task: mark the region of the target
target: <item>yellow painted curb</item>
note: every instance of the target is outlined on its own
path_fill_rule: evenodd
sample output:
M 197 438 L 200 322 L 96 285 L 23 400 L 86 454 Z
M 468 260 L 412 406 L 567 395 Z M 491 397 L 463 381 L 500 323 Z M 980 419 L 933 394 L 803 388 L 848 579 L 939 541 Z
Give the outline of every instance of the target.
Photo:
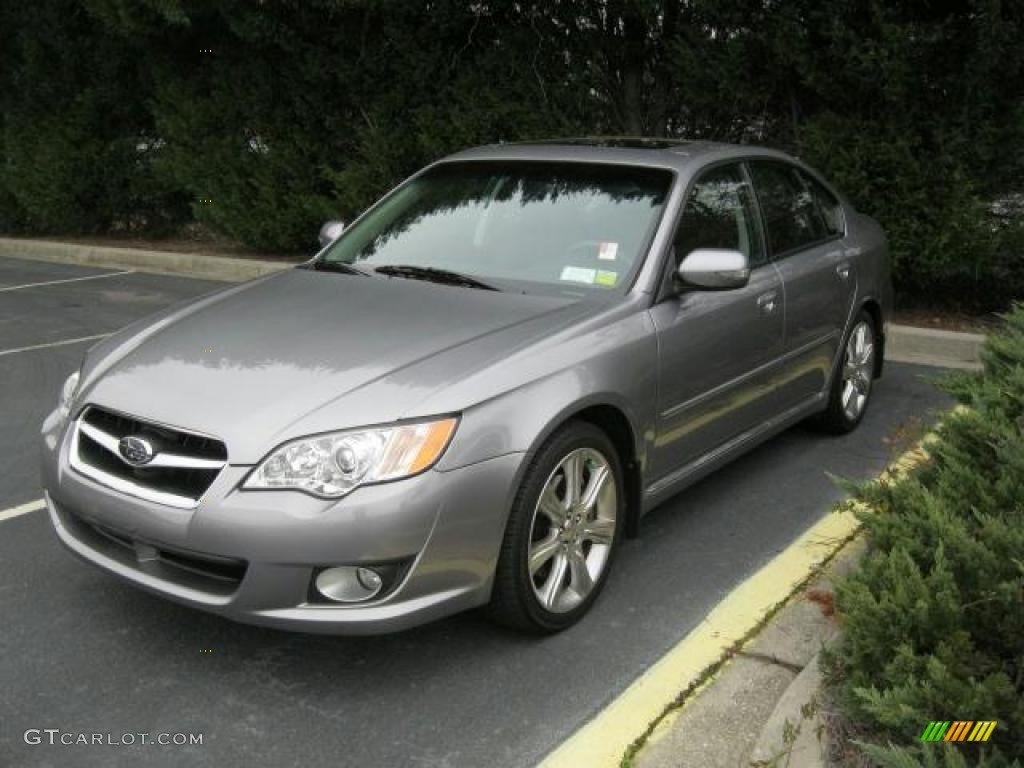
M 729 650 L 746 639 L 771 611 L 787 598 L 856 533 L 859 527 L 853 504 L 844 504 L 807 530 L 759 571 L 736 588 L 705 617 L 704 621 L 636 680 L 621 694 L 541 762 L 541 768 L 598 768 L 618 766 L 627 748 L 670 708 L 681 693 L 698 680 L 707 668 L 725 658 Z M 879 477 L 879 482 L 887 482 L 898 478 L 927 458 L 924 447 L 933 436 L 929 434 L 890 465 Z

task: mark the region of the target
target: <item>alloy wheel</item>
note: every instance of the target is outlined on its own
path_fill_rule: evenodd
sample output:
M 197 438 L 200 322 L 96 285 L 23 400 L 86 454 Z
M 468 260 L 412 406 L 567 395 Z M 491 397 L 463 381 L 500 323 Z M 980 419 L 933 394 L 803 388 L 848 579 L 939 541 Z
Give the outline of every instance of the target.
M 874 371 L 874 347 L 872 331 L 868 323 L 861 321 L 854 328 L 847 342 L 844 358 L 842 377 L 841 401 L 844 414 L 851 422 L 857 420 L 861 415 L 866 405 L 870 392 Z
M 548 478 L 542 490 L 533 514 L 528 557 L 529 577 L 536 597 L 543 609 L 556 613 L 564 613 L 579 605 L 593 591 L 608 563 L 616 532 L 617 494 L 615 475 L 608 460 L 597 449 L 581 448 L 572 451 L 561 460 Z

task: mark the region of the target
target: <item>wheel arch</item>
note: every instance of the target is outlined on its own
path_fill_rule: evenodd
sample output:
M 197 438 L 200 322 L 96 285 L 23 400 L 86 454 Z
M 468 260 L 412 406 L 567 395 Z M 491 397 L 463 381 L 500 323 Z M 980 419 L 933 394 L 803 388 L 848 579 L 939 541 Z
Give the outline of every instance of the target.
M 882 375 L 884 363 L 885 341 L 884 319 L 880 302 L 873 297 L 867 297 L 861 302 L 860 309 L 868 313 L 874 324 L 875 343 L 877 351 L 874 364 L 874 378 L 878 379 Z
M 537 453 L 550 437 L 567 424 L 573 421 L 587 422 L 602 430 L 612 442 L 617 451 L 623 470 L 626 495 L 626 510 L 625 533 L 631 538 L 637 535 L 642 502 L 642 470 L 643 462 L 641 446 L 638 439 L 639 434 L 625 407 L 609 399 L 597 398 L 576 403 L 561 412 L 546 425 L 527 452 L 523 467 L 527 467 Z

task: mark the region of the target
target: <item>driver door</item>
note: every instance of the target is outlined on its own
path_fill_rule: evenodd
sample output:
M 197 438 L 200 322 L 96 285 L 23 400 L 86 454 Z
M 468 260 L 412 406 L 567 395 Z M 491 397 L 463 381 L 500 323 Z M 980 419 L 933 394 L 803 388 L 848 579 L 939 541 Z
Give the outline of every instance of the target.
M 739 250 L 747 256 L 752 272 L 746 286 L 729 290 L 710 290 L 679 286 L 677 292 L 650 309 L 659 342 L 658 420 L 651 478 L 670 483 L 715 458 L 722 447 L 775 415 L 773 366 L 783 352 L 784 295 L 778 271 L 767 259 L 752 188 L 741 162 L 711 167 L 698 178 L 688 196 L 674 239 L 674 268 L 697 247 Z

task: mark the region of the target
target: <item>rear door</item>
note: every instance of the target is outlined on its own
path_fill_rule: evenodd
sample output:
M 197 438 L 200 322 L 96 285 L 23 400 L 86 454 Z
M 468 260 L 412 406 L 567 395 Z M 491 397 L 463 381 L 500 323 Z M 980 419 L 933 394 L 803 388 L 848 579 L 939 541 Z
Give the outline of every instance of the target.
M 841 205 L 831 192 L 804 170 L 783 161 L 754 160 L 749 162 L 749 168 L 763 217 L 769 253 L 781 276 L 785 298 L 785 357 L 779 371 L 778 388 L 779 406 L 783 410 L 808 402 L 815 395 L 825 390 L 856 292 L 856 276 L 850 259 L 846 256 L 842 238 L 844 225 Z
M 710 456 L 731 439 L 771 418 L 775 412 L 771 378 L 772 364 L 781 356 L 783 339 L 782 285 L 776 270 L 767 258 L 752 189 L 741 162 L 713 166 L 698 177 L 688 196 L 674 239 L 672 269 L 696 248 L 738 249 L 746 254 L 752 269 L 748 285 L 734 290 L 705 290 L 683 287 L 650 309 L 659 341 L 659 417 L 653 457 L 652 478 L 672 482 L 682 469 Z

